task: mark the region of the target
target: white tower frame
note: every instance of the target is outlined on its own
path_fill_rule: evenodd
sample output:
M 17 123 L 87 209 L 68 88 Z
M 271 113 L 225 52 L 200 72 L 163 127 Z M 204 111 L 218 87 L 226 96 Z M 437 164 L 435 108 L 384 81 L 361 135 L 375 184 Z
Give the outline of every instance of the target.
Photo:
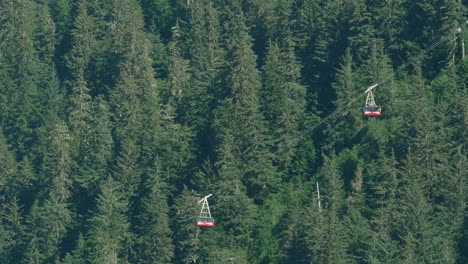
M 378 86 L 378 84 L 375 84 L 371 86 L 364 92 L 367 93 L 367 97 L 365 106 L 368 107 L 377 107 L 377 105 L 376 105 L 372 91 L 374 88 Z
M 213 195 L 211 194 L 208 195 L 201 199 L 198 203 L 202 203 L 202 207 L 200 212 L 200 216 L 199 217 L 207 218 L 211 218 L 211 215 L 207 199 Z

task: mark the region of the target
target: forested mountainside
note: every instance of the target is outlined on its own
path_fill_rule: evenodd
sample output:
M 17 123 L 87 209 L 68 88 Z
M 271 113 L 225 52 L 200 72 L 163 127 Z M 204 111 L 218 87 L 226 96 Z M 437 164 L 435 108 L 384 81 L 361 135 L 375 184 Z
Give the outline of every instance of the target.
M 467 35 L 467 0 L 75 0 L 1 0 L 0 13 L 0 263 L 10 264 L 239 263 L 328 263 L 332 264 L 351 263 L 468 263 L 467 209 L 468 83 Z M 194 224 L 201 211 L 200 199 L 210 194 L 209 203 L 216 227 L 199 227 Z M 382 116 L 362 117 L 362 108 L 367 100 L 364 91 L 374 84 L 375 103 L 382 108 Z

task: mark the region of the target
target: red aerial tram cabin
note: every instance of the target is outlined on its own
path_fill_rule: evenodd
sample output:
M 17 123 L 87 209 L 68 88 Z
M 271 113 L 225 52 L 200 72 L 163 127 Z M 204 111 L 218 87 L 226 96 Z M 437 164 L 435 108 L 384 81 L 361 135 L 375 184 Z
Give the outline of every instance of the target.
M 381 116 L 382 114 L 381 107 L 363 107 L 363 113 L 362 111 L 363 116 Z
M 198 202 L 203 204 L 200 212 L 200 216 L 196 218 L 196 225 L 199 226 L 214 227 L 215 225 L 214 217 L 213 219 L 211 216 L 211 215 L 207 199 L 211 196 L 213 195 L 211 194 L 207 196 L 206 196 Z
M 196 224 L 197 226 L 201 226 L 214 227 L 215 225 L 215 223 L 214 218 L 210 217 L 197 217 L 196 220 Z

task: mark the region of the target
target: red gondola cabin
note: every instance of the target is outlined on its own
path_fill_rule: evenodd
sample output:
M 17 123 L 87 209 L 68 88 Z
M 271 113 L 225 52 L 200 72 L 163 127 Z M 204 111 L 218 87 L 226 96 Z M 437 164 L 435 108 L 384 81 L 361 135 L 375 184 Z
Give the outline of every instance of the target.
M 196 221 L 196 225 L 199 226 L 215 227 L 215 223 L 214 218 L 210 217 L 197 217 Z
M 381 116 L 382 114 L 381 107 L 375 107 L 365 106 L 367 107 L 363 107 L 363 116 Z

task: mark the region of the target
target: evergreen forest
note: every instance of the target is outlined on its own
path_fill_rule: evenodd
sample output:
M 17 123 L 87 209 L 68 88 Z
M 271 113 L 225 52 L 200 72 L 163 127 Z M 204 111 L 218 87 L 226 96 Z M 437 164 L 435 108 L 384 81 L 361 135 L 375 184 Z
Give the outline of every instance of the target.
M 307 264 L 399 264 L 468 264 L 467 182 L 468 168 L 468 0 L 0 0 L 0 263 L 5 264 L 212 264 Z M 202 205 L 199 201 L 210 193 L 209 204 L 216 227 L 201 227 L 194 224 Z M 382 116 L 364 117 L 362 109 L 366 101 L 366 89 L 374 84 L 375 103 L 382 108 Z

